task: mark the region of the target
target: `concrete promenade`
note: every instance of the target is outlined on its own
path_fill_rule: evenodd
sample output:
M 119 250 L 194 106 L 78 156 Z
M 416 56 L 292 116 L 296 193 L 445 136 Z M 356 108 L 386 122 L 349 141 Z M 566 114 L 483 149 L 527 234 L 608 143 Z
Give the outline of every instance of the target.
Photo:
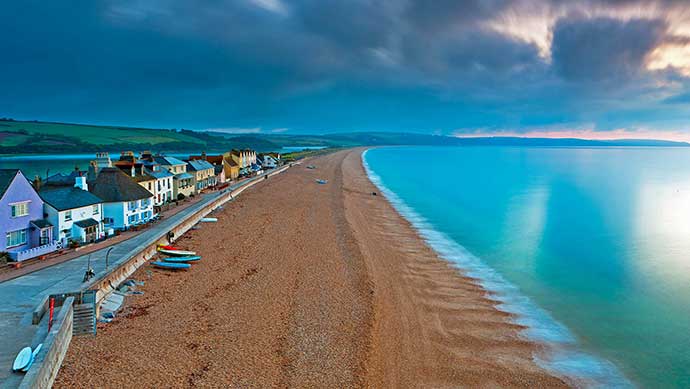
M 13 360 L 19 350 L 28 345 L 35 347 L 39 341 L 35 340 L 39 331 L 45 333 L 45 320 L 39 325 L 32 325 L 32 312 L 46 295 L 77 291 L 88 288 L 95 280 L 86 283 L 82 281 L 90 259 L 90 265 L 98 278 L 106 274 L 105 260 L 106 252 L 111 249 L 108 268 L 112 269 L 127 261 L 146 247 L 152 244 L 163 235 L 199 211 L 222 195 L 221 191 L 202 195 L 202 200 L 187 208 L 153 225 L 140 234 L 117 244 L 17 278 L 0 283 L 0 388 L 16 387 L 21 379 L 21 375 L 12 373 L 11 368 Z M 263 179 L 265 175 L 275 173 L 275 171 L 270 171 L 261 175 L 230 186 L 224 192 L 237 190 L 255 181 Z

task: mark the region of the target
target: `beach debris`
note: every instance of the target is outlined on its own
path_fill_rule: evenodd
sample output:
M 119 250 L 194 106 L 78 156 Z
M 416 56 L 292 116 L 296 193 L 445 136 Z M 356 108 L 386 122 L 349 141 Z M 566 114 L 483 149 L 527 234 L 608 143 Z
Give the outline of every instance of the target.
M 319 184 L 324 185 L 322 184 L 327 184 L 328 182 L 328 180 L 321 179 L 317 179 L 316 182 Z
M 217 222 L 218 220 L 218 218 L 212 217 L 206 217 L 201 219 L 200 218 L 200 222 Z
M 377 192 L 372 192 L 372 194 L 371 192 L 372 196 L 377 196 Z
M 307 165 L 306 168 L 311 170 L 316 169 L 316 166 L 312 165 Z

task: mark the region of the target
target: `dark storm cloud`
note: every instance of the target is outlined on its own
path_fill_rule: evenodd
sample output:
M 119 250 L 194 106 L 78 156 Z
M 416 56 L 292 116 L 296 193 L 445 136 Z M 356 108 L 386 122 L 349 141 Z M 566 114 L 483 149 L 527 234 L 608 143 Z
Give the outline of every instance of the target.
M 179 127 L 286 127 L 309 130 L 370 129 L 424 130 L 425 116 L 431 130 L 478 126 L 501 127 L 583 121 L 582 107 L 616 99 L 609 86 L 612 79 L 640 95 L 631 102 L 648 101 L 658 82 L 674 78 L 673 85 L 686 85 L 684 77 L 672 68 L 655 75 L 645 68 L 649 53 L 661 43 L 685 44 L 687 37 L 668 34 L 666 18 L 653 14 L 647 19 L 582 16 L 582 8 L 616 9 L 642 3 L 630 1 L 544 1 L 529 4 L 559 10 L 579 4 L 578 12 L 568 12 L 554 24 L 551 58 L 543 58 L 535 43 L 495 30 L 488 21 L 501 21 L 502 14 L 526 2 L 522 0 L 385 0 L 292 0 L 196 0 L 123 0 L 119 1 L 77 1 L 65 6 L 58 2 L 21 1 L 1 5 L 3 14 L 11 15 L 0 24 L 0 82 L 5 90 L 0 96 L 0 116 Z M 657 2 L 659 8 L 680 6 L 676 1 Z M 587 83 L 586 95 L 573 84 Z
M 639 19 L 624 21 L 608 18 L 582 19 L 560 19 L 555 26 L 552 47 L 552 55 L 556 71 L 566 79 L 574 81 L 602 81 L 612 79 L 616 81 L 624 81 L 636 76 L 643 70 L 646 57 L 661 41 L 666 27 L 663 21 Z

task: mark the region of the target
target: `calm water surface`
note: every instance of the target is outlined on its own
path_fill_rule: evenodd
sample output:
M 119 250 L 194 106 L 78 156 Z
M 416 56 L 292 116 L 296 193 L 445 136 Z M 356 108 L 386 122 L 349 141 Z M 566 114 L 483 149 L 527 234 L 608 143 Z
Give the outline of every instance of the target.
M 557 342 L 569 337 L 576 339 L 576 345 L 545 364 L 562 371 L 585 377 L 589 375 L 608 385 L 623 383 L 615 375 L 619 372 L 636 384 L 648 387 L 690 387 L 690 149 L 660 148 L 452 148 L 402 147 L 373 149 L 365 154 L 365 160 L 373 174 L 406 211 L 434 247 L 455 262 L 471 267 L 494 289 L 501 289 L 506 300 L 514 300 L 518 313 L 526 300 L 540 308 L 526 308 L 523 322 L 534 327 L 533 336 Z

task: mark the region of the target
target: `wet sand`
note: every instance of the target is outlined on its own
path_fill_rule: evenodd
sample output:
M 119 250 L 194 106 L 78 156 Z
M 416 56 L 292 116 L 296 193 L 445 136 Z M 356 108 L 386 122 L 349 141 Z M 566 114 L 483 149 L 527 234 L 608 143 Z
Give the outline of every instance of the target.
M 189 271 L 173 273 L 144 266 L 132 277 L 146 282 L 143 295 L 128 297 L 126 307 L 111 324 L 100 326 L 96 337 L 74 337 L 55 387 L 477 387 L 561 387 L 565 383 L 540 369 L 531 358 L 539 346 L 518 337 L 519 326 L 509 323 L 509 315 L 496 309 L 495 303 L 481 287 L 438 257 L 383 197 L 370 195 L 376 190 L 366 177 L 361 164 L 361 149 L 344 151 L 311 160 L 317 170 L 297 166 L 250 189 L 215 214 L 219 223 L 204 223 L 175 244 L 198 252 L 204 258 Z M 316 177 L 329 180 L 327 185 L 315 184 Z

